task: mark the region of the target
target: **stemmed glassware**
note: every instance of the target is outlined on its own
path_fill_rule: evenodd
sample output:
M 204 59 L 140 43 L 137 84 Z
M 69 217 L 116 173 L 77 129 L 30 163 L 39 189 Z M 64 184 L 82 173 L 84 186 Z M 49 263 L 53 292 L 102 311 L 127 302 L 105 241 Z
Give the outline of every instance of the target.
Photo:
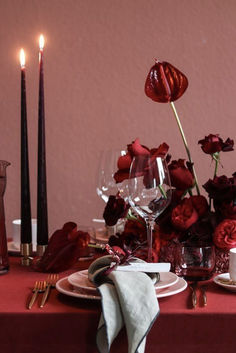
M 113 150 L 106 150 L 102 151 L 99 159 L 98 176 L 98 181 L 96 191 L 99 197 L 106 203 L 108 202 L 109 196 L 113 195 L 114 196 L 118 195 L 127 201 L 128 194 L 127 189 L 128 180 L 127 179 L 122 182 L 118 183 L 117 184 L 114 178 L 114 175 L 118 168 L 118 163 L 119 157 L 126 155 L 126 151 L 121 150 L 117 150 L 111 149 Z M 120 230 L 125 226 L 123 220 L 118 220 L 116 226 L 106 226 L 106 234 L 105 238 L 106 238 Z
M 168 168 L 164 158 L 152 156 L 138 156 L 133 158 L 130 169 L 128 188 L 129 202 L 134 211 L 142 217 L 145 221 L 147 229 L 148 260 L 148 262 L 152 262 L 152 233 L 156 218 L 163 212 L 170 203 L 172 192 Z
M 110 195 L 117 195 L 118 192 L 122 198 L 127 198 L 127 181 L 120 183 L 116 183 L 115 178 L 114 180 L 114 175 L 118 168 L 117 163 L 120 157 L 125 155 L 127 151 L 115 150 L 104 150 L 101 154 L 99 161 L 98 184 L 96 190 L 99 197 L 101 197 L 104 202 L 107 203 Z

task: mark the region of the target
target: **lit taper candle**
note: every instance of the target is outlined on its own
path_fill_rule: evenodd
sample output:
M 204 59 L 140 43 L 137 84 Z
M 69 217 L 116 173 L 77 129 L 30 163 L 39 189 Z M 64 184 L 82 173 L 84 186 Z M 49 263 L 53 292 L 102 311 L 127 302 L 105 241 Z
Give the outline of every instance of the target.
M 21 76 L 21 255 L 23 255 L 22 264 L 29 265 L 29 257 L 32 253 L 32 240 L 31 217 L 30 187 L 29 171 L 28 150 L 27 118 L 26 92 L 25 66 L 25 54 L 23 49 L 21 49 L 20 54 Z
M 48 244 L 48 221 L 47 200 L 46 165 L 46 158 L 45 135 L 45 122 L 44 99 L 44 84 L 43 61 L 44 39 L 43 35 L 40 35 L 39 42 L 39 95 L 38 118 L 38 169 L 37 192 L 37 252 L 40 257 L 43 254 L 47 244 Z

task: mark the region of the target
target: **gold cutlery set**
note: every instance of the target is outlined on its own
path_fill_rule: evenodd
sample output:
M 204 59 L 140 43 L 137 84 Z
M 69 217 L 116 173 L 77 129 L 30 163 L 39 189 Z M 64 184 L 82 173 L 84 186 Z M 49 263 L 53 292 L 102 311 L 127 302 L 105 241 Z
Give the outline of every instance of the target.
M 58 281 L 59 277 L 57 274 L 50 274 L 49 276 L 48 274 L 47 280 L 41 281 L 36 281 L 33 290 L 33 294 L 27 307 L 29 308 L 27 309 L 31 309 L 35 302 L 37 298 L 40 293 L 43 293 L 42 300 L 41 298 L 40 308 L 44 307 L 45 304 L 49 296 L 49 295 L 51 288 L 55 288 L 56 282 Z
M 192 292 L 191 298 L 192 302 L 192 307 L 195 308 L 196 308 L 198 302 L 197 295 L 197 288 L 199 288 L 200 289 L 201 297 L 202 306 L 204 306 L 204 308 L 207 304 L 207 300 L 206 289 L 207 289 L 206 285 L 200 285 L 202 286 L 198 287 L 198 282 L 192 282 L 194 283 L 189 283 L 189 286 Z

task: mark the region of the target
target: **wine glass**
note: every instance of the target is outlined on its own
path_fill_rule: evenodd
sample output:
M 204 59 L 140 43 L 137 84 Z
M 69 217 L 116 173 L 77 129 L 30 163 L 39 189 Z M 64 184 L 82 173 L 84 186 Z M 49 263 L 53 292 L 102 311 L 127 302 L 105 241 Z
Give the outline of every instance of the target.
M 118 195 L 127 201 L 128 194 L 127 191 L 127 179 L 119 183 L 116 183 L 114 176 L 118 169 L 118 162 L 120 157 L 126 155 L 127 152 L 123 150 L 116 150 L 106 150 L 102 151 L 99 159 L 98 178 L 98 183 L 96 189 L 98 196 L 106 203 L 108 202 L 109 196 L 113 195 L 114 196 Z M 118 232 L 122 230 L 124 226 L 123 220 L 119 219 L 115 226 L 110 226 L 106 225 L 106 229 L 105 234 L 103 238 L 100 237 L 100 241 L 106 239 Z M 127 178 L 129 177 L 129 169 L 127 172 Z
M 161 214 L 170 203 L 172 191 L 167 164 L 164 158 L 152 156 L 138 156 L 133 158 L 130 169 L 129 182 L 128 186 L 129 202 L 134 211 L 138 213 L 145 221 L 147 229 L 148 261 L 148 262 L 152 262 L 152 233 L 156 218 Z
M 127 189 L 127 180 L 120 183 L 116 183 L 114 176 L 115 172 L 119 169 L 117 164 L 120 157 L 125 155 L 127 151 L 117 150 L 106 150 L 101 153 L 99 161 L 98 182 L 96 189 L 98 196 L 101 197 L 104 202 L 107 203 L 110 195 L 114 195 L 114 196 L 118 194 L 125 199 L 127 198 L 126 187 Z

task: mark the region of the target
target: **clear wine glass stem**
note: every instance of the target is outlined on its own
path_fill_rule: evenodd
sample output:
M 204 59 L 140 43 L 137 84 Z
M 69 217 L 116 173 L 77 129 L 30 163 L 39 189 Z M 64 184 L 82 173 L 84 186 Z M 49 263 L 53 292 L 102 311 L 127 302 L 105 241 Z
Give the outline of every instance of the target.
M 148 262 L 152 262 L 152 234 L 154 226 L 154 221 L 151 219 L 145 219 L 147 231 L 147 237 L 148 253 Z

